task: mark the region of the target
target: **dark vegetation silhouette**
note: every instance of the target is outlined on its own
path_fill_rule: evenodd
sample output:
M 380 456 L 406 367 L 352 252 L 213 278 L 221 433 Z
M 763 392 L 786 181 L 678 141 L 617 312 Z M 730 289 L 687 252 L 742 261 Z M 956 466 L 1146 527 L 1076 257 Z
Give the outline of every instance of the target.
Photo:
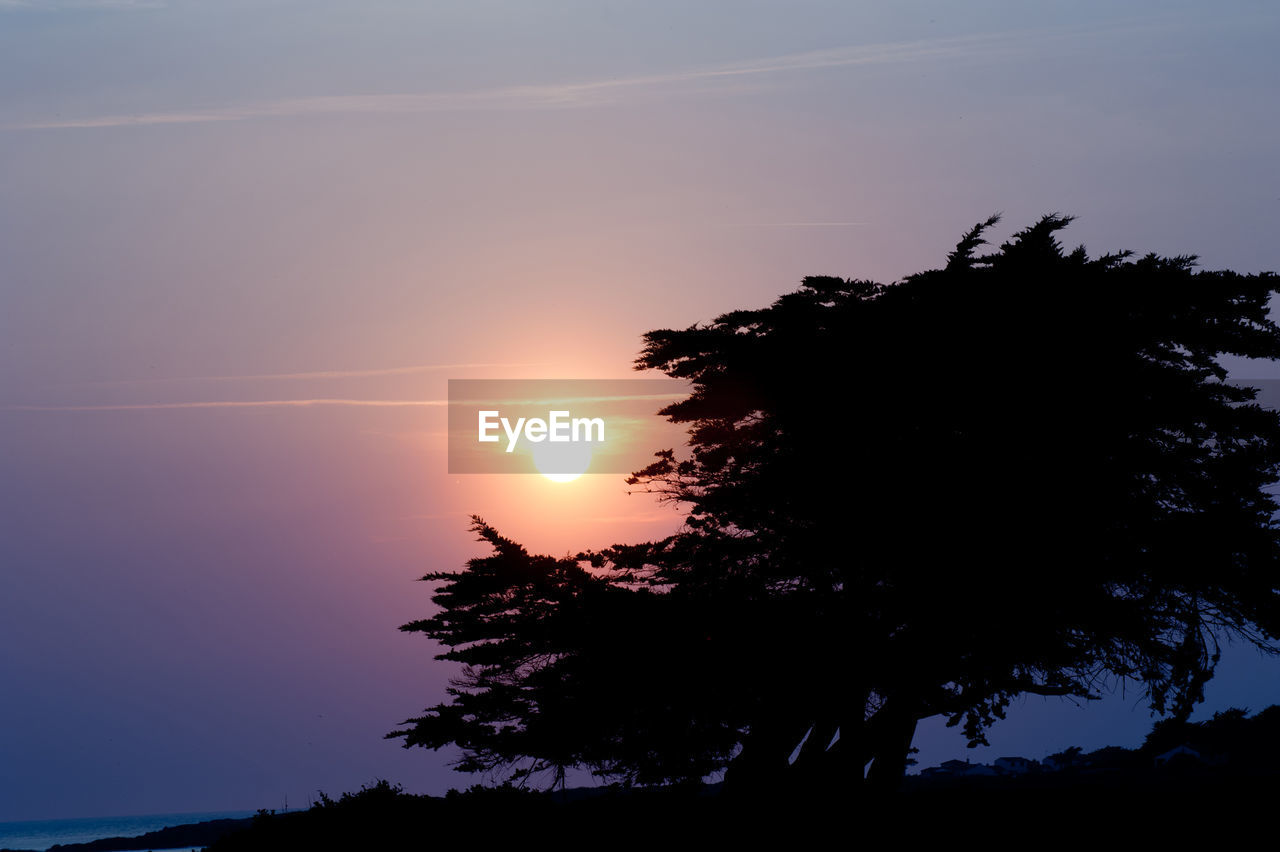
M 458 769 L 516 781 L 560 782 L 574 766 L 625 785 L 696 784 L 723 771 L 726 792 L 750 796 L 785 789 L 849 792 L 901 782 L 917 721 L 941 713 L 976 745 L 1019 693 L 1091 698 L 1120 678 L 1140 684 L 1155 712 L 1183 724 L 1215 668 L 1220 642 L 1230 636 L 1269 650 L 1280 631 L 1280 547 L 1269 488 L 1280 470 L 1280 416 L 1255 404 L 1255 389 L 1229 384 L 1218 357 L 1280 358 L 1280 329 L 1267 318 L 1268 299 L 1280 286 L 1275 276 L 1196 271 L 1194 258 L 1065 252 L 1055 236 L 1071 219 L 1051 214 L 988 253 L 978 253 L 996 216 L 972 228 L 940 268 L 891 284 L 815 276 L 765 309 L 732 311 L 705 325 L 647 333 L 637 367 L 692 381 L 693 394 L 660 413 L 689 427 L 688 448 L 665 450 L 627 482 L 687 507 L 687 526 L 670 538 L 559 559 L 530 554 L 476 517 L 473 529 L 493 550 L 459 572 L 433 571 L 435 615 L 401 627 L 434 638 L 463 669 L 444 701 L 389 735 L 409 746 L 461 748 Z
M 601 788 L 543 792 L 507 785 L 454 790 L 442 797 L 407 794 L 400 785 L 381 780 L 335 798 L 321 792 L 309 810 L 285 812 L 260 811 L 256 817 L 171 827 L 134 838 L 115 838 L 51 848 L 60 852 L 86 852 L 207 845 L 210 852 L 277 852 L 281 850 L 421 849 L 428 844 L 527 845 L 542 834 L 575 846 L 623 840 L 663 842 L 699 836 L 760 844 L 761 830 L 789 829 L 793 841 L 806 835 L 847 836 L 855 825 L 859 839 L 955 839 L 958 830 L 989 834 L 1018 830 L 1033 839 L 1088 814 L 1113 837 L 1130 835 L 1148 842 L 1155 836 L 1177 837 L 1185 846 L 1187 829 L 1224 829 L 1269 820 L 1280 785 L 1280 705 L 1249 716 L 1245 709 L 1224 710 L 1201 722 L 1170 719 L 1158 720 L 1143 744 L 1135 750 L 1113 746 L 1086 753 L 1076 746 L 1052 756 L 1052 767 L 1041 764 L 1018 772 L 979 775 L 927 774 L 907 777 L 903 796 L 877 800 L 851 824 L 848 808 L 832 808 L 824 797 L 789 799 L 781 788 L 766 802 L 716 796 L 714 788 L 696 796 L 678 788 Z M 1163 762 L 1169 750 L 1192 751 Z
M 1250 717 L 1245 709 L 1233 708 L 1215 713 L 1211 718 L 1196 722 L 1173 718 L 1158 719 L 1142 745 L 1135 749 L 1110 746 L 1087 753 L 1074 746 L 1038 762 L 1032 761 L 1018 772 L 1002 771 L 998 764 L 993 771 L 978 773 L 957 760 L 909 777 L 904 787 L 909 794 L 1011 794 L 1037 797 L 1044 793 L 1044 802 L 1063 794 L 1085 799 L 1098 794 L 1125 793 L 1155 793 L 1164 796 L 1193 796 L 1202 810 L 1207 801 L 1217 805 L 1233 799 L 1263 799 L 1267 803 L 1262 813 L 1269 813 L 1280 781 L 1280 706 L 1272 706 Z M 1183 825 L 1202 825 L 1201 821 L 1183 816 Z

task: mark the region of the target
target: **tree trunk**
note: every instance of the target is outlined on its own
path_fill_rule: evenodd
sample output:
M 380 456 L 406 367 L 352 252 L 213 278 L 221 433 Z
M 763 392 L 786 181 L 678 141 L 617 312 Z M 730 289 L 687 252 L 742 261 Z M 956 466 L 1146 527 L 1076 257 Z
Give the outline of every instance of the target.
M 787 760 L 809 725 L 790 718 L 764 718 L 753 727 L 744 740 L 742 750 L 729 765 L 724 778 L 724 792 L 728 795 L 739 797 L 774 796 L 786 788 L 789 777 Z
M 868 728 L 869 732 L 874 731 L 868 750 L 871 757 L 871 764 L 866 776 L 867 785 L 871 790 L 889 792 L 899 789 L 904 778 L 911 746 L 919 716 L 910 702 L 890 699 L 876 714 Z

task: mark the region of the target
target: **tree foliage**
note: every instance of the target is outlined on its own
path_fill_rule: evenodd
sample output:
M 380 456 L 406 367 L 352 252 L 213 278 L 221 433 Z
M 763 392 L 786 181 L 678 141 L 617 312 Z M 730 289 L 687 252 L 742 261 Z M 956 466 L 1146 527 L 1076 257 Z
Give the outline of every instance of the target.
M 405 737 L 405 744 L 436 748 L 455 743 L 465 751 L 458 770 L 502 774 L 521 783 L 538 775 L 562 783 L 567 768 L 580 765 L 608 778 L 643 784 L 699 779 L 723 766 L 736 741 L 736 730 L 723 717 L 699 711 L 709 702 L 725 705 L 726 696 L 714 694 L 718 684 L 731 682 L 714 665 L 720 662 L 720 651 L 698 650 L 709 640 L 708 612 L 693 612 L 681 595 L 659 593 L 644 579 L 614 571 L 591 572 L 603 559 L 594 555 L 560 559 L 532 555 L 476 517 L 472 529 L 494 549 L 491 555 L 470 560 L 462 573 L 435 572 L 422 579 L 444 584 L 433 598 L 440 610 L 431 618 L 404 625 L 403 630 L 427 633 L 449 649 L 438 658 L 463 663 L 462 674 L 448 690 L 450 700 L 407 722 L 413 727 L 388 735 Z
M 1222 637 L 1240 637 L 1267 649 L 1280 632 L 1280 544 L 1269 487 L 1280 473 L 1280 416 L 1256 404 L 1256 390 L 1228 382 L 1218 357 L 1280 358 L 1280 330 L 1266 315 L 1275 276 L 1196 271 L 1194 258 L 1065 252 L 1055 236 L 1071 219 L 1051 214 L 987 254 L 977 254 L 995 217 L 970 229 L 941 268 L 890 285 L 815 276 L 765 309 L 728 312 L 709 324 L 648 333 L 636 366 L 692 381 L 693 394 L 660 413 L 689 427 L 688 448 L 664 450 L 629 482 L 688 507 L 687 526 L 667 540 L 556 560 L 531 556 L 476 519 L 476 530 L 495 550 L 460 574 L 436 573 L 438 614 L 403 628 L 425 633 L 450 648 L 442 657 L 467 665 L 449 699 L 395 734 L 411 745 L 463 747 L 462 770 L 555 770 L 576 765 L 631 782 L 691 780 L 728 766 L 729 785 L 751 790 L 783 775 L 822 782 L 900 777 L 917 720 L 943 713 L 976 744 L 1014 696 L 1026 692 L 1094 698 L 1109 678 L 1141 682 L 1155 711 L 1186 717 L 1213 671 Z

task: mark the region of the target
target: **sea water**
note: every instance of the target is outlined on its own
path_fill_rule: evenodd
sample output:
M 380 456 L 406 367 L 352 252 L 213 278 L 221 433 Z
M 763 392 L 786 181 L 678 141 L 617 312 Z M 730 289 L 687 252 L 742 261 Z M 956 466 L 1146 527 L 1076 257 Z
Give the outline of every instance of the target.
M 0 822 L 0 849 L 45 850 L 56 844 L 84 843 L 109 837 L 132 837 L 167 827 L 227 818 L 241 818 L 253 816 L 254 811 L 192 813 L 12 822 Z

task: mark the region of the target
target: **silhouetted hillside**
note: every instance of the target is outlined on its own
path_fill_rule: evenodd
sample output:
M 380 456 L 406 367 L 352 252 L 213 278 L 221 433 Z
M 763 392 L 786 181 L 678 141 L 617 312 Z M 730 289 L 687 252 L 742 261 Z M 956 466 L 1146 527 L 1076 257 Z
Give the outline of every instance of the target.
M 1083 786 L 1123 786 L 1129 789 L 1165 790 L 1173 787 L 1184 789 L 1203 784 L 1219 786 L 1240 782 L 1272 784 L 1280 774 L 1280 706 L 1273 705 L 1249 718 L 1247 710 L 1233 708 L 1216 713 L 1212 718 L 1198 723 L 1168 719 L 1157 721 L 1141 747 L 1134 749 L 1109 746 L 1087 754 L 1075 746 L 1039 761 L 1018 757 L 1000 757 L 991 765 L 952 760 L 926 769 L 908 779 L 907 790 L 971 788 L 990 789 L 1060 789 Z

